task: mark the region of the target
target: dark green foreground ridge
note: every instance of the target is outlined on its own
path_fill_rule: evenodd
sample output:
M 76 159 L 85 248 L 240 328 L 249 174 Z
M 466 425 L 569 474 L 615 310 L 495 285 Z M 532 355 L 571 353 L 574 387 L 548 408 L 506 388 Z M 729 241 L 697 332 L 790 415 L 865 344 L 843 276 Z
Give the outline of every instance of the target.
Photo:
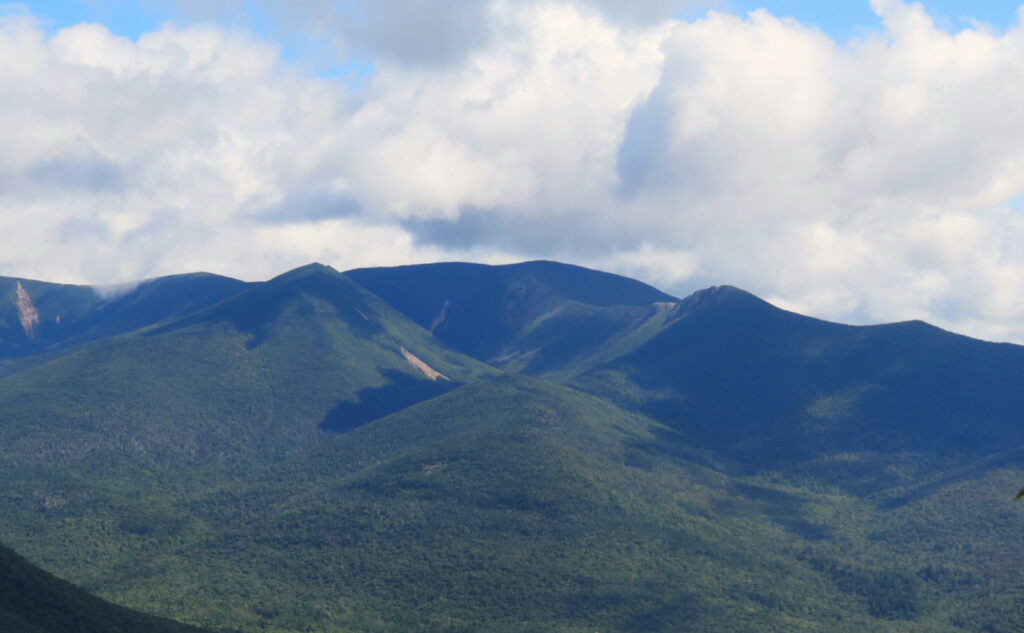
M 704 291 L 679 301 L 633 280 L 549 262 L 505 267 L 445 264 L 339 273 L 316 264 L 243 288 L 182 315 L 180 302 L 149 296 L 147 324 L 135 330 L 8 356 L 0 386 L 0 539 L 54 572 L 117 603 L 214 630 L 256 632 L 708 632 L 785 631 L 995 633 L 1019 631 L 1024 618 L 1024 520 L 1011 498 L 1022 479 L 1024 347 L 983 343 L 917 323 L 857 328 L 799 317 L 730 287 Z
M 0 629 L 6 633 L 205 633 L 199 629 L 143 614 L 105 602 L 33 566 L 8 548 L 0 546 Z

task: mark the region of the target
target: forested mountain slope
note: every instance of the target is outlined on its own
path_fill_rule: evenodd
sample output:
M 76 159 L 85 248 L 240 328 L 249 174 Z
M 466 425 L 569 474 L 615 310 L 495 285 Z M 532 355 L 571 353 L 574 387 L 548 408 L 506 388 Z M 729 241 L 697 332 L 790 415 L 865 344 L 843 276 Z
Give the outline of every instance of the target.
M 200 629 L 147 615 L 105 602 L 70 584 L 39 569 L 6 547 L 0 546 L 0 629 L 5 633 L 204 633 Z
M 1014 417 L 1021 409 L 1022 347 L 978 342 L 918 322 L 856 328 L 787 313 L 733 287 L 712 288 L 677 301 L 641 283 L 542 261 L 509 268 L 454 264 L 342 275 L 322 265 L 305 266 L 192 311 L 127 332 L 13 362 L 0 383 L 0 538 L 63 576 L 117 602 L 209 628 L 250 632 L 520 632 L 781 631 L 1010 633 L 1024 620 L 1019 572 L 1024 564 L 1024 519 L 1011 500 L 1023 478 L 1024 439 Z M 394 306 L 355 282 L 363 273 L 372 277 Z M 466 350 L 502 366 L 505 373 L 465 354 Z
M 634 350 L 576 378 L 571 384 L 644 413 L 687 435 L 687 439 L 751 471 L 793 468 L 842 486 L 866 486 L 865 491 L 905 482 L 890 477 L 892 460 L 902 460 L 914 478 L 931 469 L 974 460 L 1007 448 L 1024 445 L 1024 427 L 1019 422 L 1024 403 L 1024 347 L 989 343 L 950 333 L 918 321 L 856 328 L 788 313 L 736 288 L 720 287 L 699 292 L 682 303 L 684 309 L 664 329 Z

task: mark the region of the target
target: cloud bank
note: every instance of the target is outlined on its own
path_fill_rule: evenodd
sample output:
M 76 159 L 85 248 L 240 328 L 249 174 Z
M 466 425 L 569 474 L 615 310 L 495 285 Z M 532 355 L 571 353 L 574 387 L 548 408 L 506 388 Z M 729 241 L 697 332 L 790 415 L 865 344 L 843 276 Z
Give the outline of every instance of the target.
M 280 48 L 249 33 L 208 24 L 182 28 L 169 24 L 132 42 L 97 24 L 81 24 L 47 36 L 29 13 L 0 16 L 0 205 L 0 274 L 104 284 L 200 268 L 253 280 L 317 259 L 340 268 L 452 259 L 499 262 L 544 256 L 634 275 L 679 295 L 716 282 L 736 284 L 790 309 L 826 318 L 860 323 L 919 318 L 985 339 L 1024 340 L 1024 100 L 1024 31 L 1018 24 L 1002 32 L 980 24 L 954 33 L 938 27 L 919 5 L 875 0 L 882 30 L 839 43 L 814 28 L 761 11 L 742 16 L 711 12 L 696 20 L 657 19 L 677 7 L 672 2 L 644 2 L 625 14 L 606 1 L 452 3 L 452 15 L 418 15 L 408 2 L 354 4 L 350 13 L 326 15 L 325 4 L 310 0 L 298 9 L 341 49 L 359 49 L 376 71 L 356 90 L 344 79 L 317 78 L 282 60 Z

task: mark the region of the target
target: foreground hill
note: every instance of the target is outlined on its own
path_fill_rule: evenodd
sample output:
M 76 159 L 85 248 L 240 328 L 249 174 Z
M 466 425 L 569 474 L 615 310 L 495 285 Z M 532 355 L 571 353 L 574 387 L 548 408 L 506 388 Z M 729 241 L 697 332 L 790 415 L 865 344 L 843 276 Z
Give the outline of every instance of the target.
M 656 304 L 676 301 L 673 297 L 633 279 L 546 260 L 501 266 L 460 263 L 446 263 L 351 270 L 344 274 L 380 297 L 453 348 L 501 368 L 535 374 L 562 369 L 609 340 L 639 326 L 657 310 Z
M 714 466 L 708 453 L 663 441 L 670 429 L 599 399 L 549 382 L 507 375 L 466 386 L 274 460 L 237 460 L 235 464 L 159 470 L 130 461 L 120 466 L 121 481 L 81 483 L 85 468 L 69 463 L 61 480 L 30 476 L 47 494 L 5 502 L 0 528 L 81 583 L 102 588 L 105 597 L 206 626 L 251 631 L 506 631 L 637 632 L 790 630 L 974 632 L 1012 632 L 1022 614 L 1015 572 L 1024 561 L 1019 518 L 1005 493 L 1023 473 L 1007 465 L 961 476 L 896 507 L 826 487 L 800 485 L 776 477 L 734 475 Z M 55 533 L 61 537 L 41 544 L 34 534 Z
M 203 633 L 200 629 L 147 615 L 107 603 L 56 577 L 39 569 L 6 547 L 0 546 L 0 629 L 6 633 Z
M 953 623 L 952 616 L 996 590 L 1010 592 L 1007 573 L 1024 560 L 997 540 L 999 521 L 1013 521 L 991 493 L 971 502 L 987 520 L 947 512 L 935 531 L 934 500 L 912 502 L 900 510 L 882 511 L 863 499 L 754 477 L 736 477 L 706 465 L 708 455 L 663 444 L 664 427 L 593 397 L 557 385 L 515 376 L 505 376 L 464 387 L 271 462 L 255 460 L 201 470 L 202 476 L 123 465 L 121 490 L 112 483 L 75 490 L 71 481 L 51 481 L 49 495 L 16 518 L 34 533 L 57 525 L 63 539 L 32 548 L 110 598 L 213 627 L 260 631 L 621 631 L 787 631 L 796 628 L 837 631 L 996 631 L 1019 614 L 1010 600 L 966 626 Z M 933 526 L 924 554 L 916 544 L 926 520 Z M 3 530 L 22 533 L 12 522 L 6 506 Z M 973 544 L 969 554 L 954 545 L 967 537 Z M 999 559 L 998 568 L 977 565 Z M 72 464 L 67 475 L 83 472 Z
M 951 620 L 960 608 L 1013 584 L 1012 571 L 1024 554 L 1005 551 L 998 537 L 1009 537 L 1020 523 L 996 485 L 972 502 L 984 519 L 947 511 L 942 526 L 926 536 L 929 552 L 915 545 L 938 502 L 915 500 L 899 510 L 880 509 L 871 502 L 830 490 L 816 490 L 760 477 L 733 476 L 707 465 L 708 454 L 663 442 L 669 429 L 595 398 L 545 382 L 509 375 L 465 387 L 380 420 L 326 443 L 303 466 L 318 471 L 330 464 L 373 464 L 336 483 L 311 481 L 307 496 L 293 499 L 266 522 L 267 529 L 325 535 L 316 546 L 284 545 L 283 559 L 316 561 L 316 584 L 346 586 L 346 599 L 383 621 L 383 630 L 426 631 L 792 631 L 928 631 L 1003 630 L 1021 611 L 1008 600 L 967 624 Z M 286 540 L 239 532 L 225 539 L 251 552 Z M 967 572 L 989 556 L 1000 563 L 983 571 Z M 967 556 L 956 547 L 967 538 L 977 548 Z M 890 543 L 876 542 L 883 532 Z

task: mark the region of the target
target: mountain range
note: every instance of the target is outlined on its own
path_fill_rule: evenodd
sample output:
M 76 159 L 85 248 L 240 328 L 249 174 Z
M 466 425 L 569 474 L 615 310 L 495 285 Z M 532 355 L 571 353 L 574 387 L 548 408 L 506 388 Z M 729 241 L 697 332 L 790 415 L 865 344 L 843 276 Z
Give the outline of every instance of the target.
M 455 263 L 337 271 L 315 263 L 257 284 L 202 273 L 160 278 L 113 290 L 0 277 L 0 539 L 34 563 L 114 603 L 210 630 L 290 632 L 449 631 L 856 631 L 1017 632 L 1024 617 L 1022 516 L 1011 500 L 1023 477 L 1024 347 L 979 341 L 915 322 L 860 327 L 831 323 L 781 310 L 736 287 L 718 286 L 678 299 L 635 280 L 552 261 L 501 266 Z

